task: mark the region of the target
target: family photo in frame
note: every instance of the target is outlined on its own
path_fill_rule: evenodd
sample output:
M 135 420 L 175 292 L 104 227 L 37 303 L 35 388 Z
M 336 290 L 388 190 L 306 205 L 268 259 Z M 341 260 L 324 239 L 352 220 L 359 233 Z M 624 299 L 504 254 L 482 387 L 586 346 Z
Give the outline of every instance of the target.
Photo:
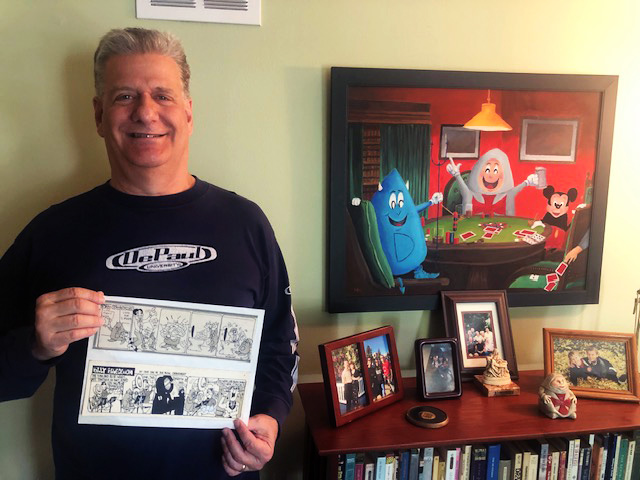
M 637 364 L 637 347 L 634 334 L 543 328 L 544 364 L 545 375 L 555 372 L 562 374 L 567 380 L 572 391 L 579 397 L 595 398 L 636 402 L 640 402 L 640 393 L 638 389 Z
M 332 67 L 331 80 L 331 136 L 328 310 L 332 312 L 435 309 L 442 290 L 505 290 L 512 306 L 598 303 L 617 81 L 616 76 L 556 75 Z M 484 128 L 471 122 L 484 111 L 499 112 L 500 125 Z
M 329 414 L 335 427 L 343 425 L 401 399 L 404 393 L 402 379 L 393 330 L 389 325 L 319 345 L 319 350 Z
M 460 359 L 460 370 L 463 381 L 472 380 L 474 375 L 482 374 L 487 364 L 487 359 L 495 350 L 508 362 L 509 372 L 512 379 L 518 379 L 518 370 L 509 317 L 507 298 L 505 291 L 443 291 L 441 293 L 446 335 L 457 340 Z

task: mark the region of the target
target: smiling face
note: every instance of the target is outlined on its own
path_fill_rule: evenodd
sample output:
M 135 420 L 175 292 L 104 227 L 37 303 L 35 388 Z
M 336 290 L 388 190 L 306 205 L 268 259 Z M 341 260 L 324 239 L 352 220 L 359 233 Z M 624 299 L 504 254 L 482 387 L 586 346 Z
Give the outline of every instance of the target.
M 502 186 L 504 177 L 503 169 L 499 161 L 493 158 L 492 158 L 487 161 L 478 178 L 479 188 L 482 191 L 489 193 L 494 193 L 500 190 Z
M 94 98 L 94 112 L 98 134 L 104 138 L 111 167 L 113 186 L 130 193 L 141 193 L 133 190 L 139 178 L 161 178 L 181 182 L 192 183 L 187 167 L 189 138 L 193 130 L 192 103 L 183 91 L 179 67 L 173 59 L 159 54 L 116 55 L 107 61 L 104 74 L 104 95 Z

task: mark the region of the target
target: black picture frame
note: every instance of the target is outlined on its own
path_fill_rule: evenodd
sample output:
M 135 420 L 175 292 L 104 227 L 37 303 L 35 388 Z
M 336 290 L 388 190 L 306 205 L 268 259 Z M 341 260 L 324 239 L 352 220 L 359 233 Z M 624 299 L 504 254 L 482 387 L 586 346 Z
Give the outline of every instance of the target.
M 462 396 L 459 348 L 457 340 L 453 338 L 424 338 L 415 340 L 416 379 L 417 385 L 417 394 L 419 399 L 425 401 L 436 399 L 454 398 Z
M 598 303 L 599 299 L 603 245 L 618 76 L 473 72 L 334 67 L 331 71 L 330 162 L 328 201 L 328 242 L 327 311 L 336 312 L 408 310 L 432 310 L 439 307 L 439 292 L 445 290 L 506 290 L 510 306 L 572 305 Z M 439 124 L 462 124 L 478 111 L 490 89 L 492 101 L 505 108 L 500 102 L 501 95 L 518 100 L 521 91 L 533 95 L 594 95 L 597 112 L 579 120 L 581 129 L 586 124 L 594 125 L 587 170 L 578 182 L 579 198 L 572 207 L 584 199 L 588 205 L 577 225 L 575 234 L 566 233 L 576 245 L 581 238 L 589 245 L 558 281 L 545 283 L 546 276 L 556 273 L 537 268 L 551 248 L 548 235 L 545 243 L 530 248 L 515 244 L 508 246 L 513 252 L 521 252 L 507 268 L 495 260 L 474 259 L 497 252 L 489 244 L 479 245 L 478 235 L 468 243 L 475 246 L 461 253 L 457 244 L 446 245 L 447 228 L 430 228 L 427 255 L 421 266 L 441 274 L 435 279 L 412 278 L 410 273 L 394 275 L 375 244 L 369 252 L 360 244 L 360 237 L 373 231 L 374 221 L 359 219 L 352 190 L 355 178 L 359 175 L 371 180 L 371 185 L 360 179 L 357 188 L 369 189 L 367 195 L 371 195 L 380 172 L 365 166 L 353 177 L 349 160 L 352 147 L 350 125 L 359 122 L 364 125 L 386 124 L 426 124 L 432 116 L 457 109 L 432 110 L 432 105 L 421 97 L 424 88 L 435 98 L 445 95 L 473 95 L 475 100 L 465 104 L 466 112 L 432 125 L 429 149 L 430 178 L 451 178 L 445 168 L 449 160 L 439 158 Z M 512 146 L 511 162 L 519 161 L 519 136 L 522 116 L 532 117 L 531 112 L 523 110 L 512 119 L 505 115 L 515 130 L 506 133 L 482 132 L 480 155 L 497 142 L 495 135 L 509 136 L 505 143 Z M 533 174 L 534 168 L 547 168 L 547 182 L 558 187 L 562 172 L 552 170 L 571 167 L 563 162 L 543 162 L 539 165 L 529 161 L 524 164 Z M 370 138 L 361 133 L 362 149 L 375 156 L 383 146 L 371 145 Z M 557 269 L 570 252 L 568 243 L 563 240 L 557 247 Z M 433 216 L 450 221 L 451 217 L 440 205 L 430 206 Z M 534 203 L 544 208 L 542 191 L 528 186 L 527 195 L 536 195 Z M 539 111 L 536 115 L 546 118 L 556 116 L 569 117 L 565 112 Z M 532 287 L 518 285 L 518 279 L 538 279 Z M 435 189 L 428 188 L 428 194 L 414 203 L 426 202 Z M 541 217 L 533 213 L 524 220 L 532 221 Z M 399 90 L 403 93 L 385 96 L 386 92 Z M 584 157 L 579 147 L 577 161 Z M 444 180 L 438 187 L 445 192 Z M 581 130 L 579 142 L 586 138 Z M 525 171 L 517 181 L 526 179 Z M 363 193 L 361 206 L 367 201 Z M 507 105 L 527 103 L 516 101 Z M 475 160 L 459 159 L 462 163 Z
M 474 376 L 483 374 L 486 364 L 486 359 L 494 349 L 498 350 L 502 358 L 507 361 L 510 375 L 512 380 L 517 380 L 519 375 L 509 316 L 507 296 L 505 291 L 441 291 L 446 336 L 457 339 L 460 359 L 460 369 L 462 381 L 472 381 Z M 484 322 L 481 329 L 490 331 L 492 348 L 486 346 L 486 342 L 482 347 L 482 351 L 470 350 L 469 334 L 475 329 L 476 332 L 482 330 L 475 324 L 479 321 Z

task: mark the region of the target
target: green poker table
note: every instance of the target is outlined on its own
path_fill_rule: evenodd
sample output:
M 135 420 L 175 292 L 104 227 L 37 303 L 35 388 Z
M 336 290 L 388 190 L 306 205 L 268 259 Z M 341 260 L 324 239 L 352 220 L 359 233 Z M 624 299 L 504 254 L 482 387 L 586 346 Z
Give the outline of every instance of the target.
M 529 218 L 512 216 L 483 216 L 479 215 L 463 216 L 457 219 L 457 230 L 453 231 L 454 216 L 445 215 L 440 217 L 427 220 L 423 226 L 427 248 L 427 256 L 424 263 L 425 269 L 430 272 L 437 272 L 450 279 L 450 289 L 504 289 L 508 286 L 507 282 L 511 274 L 520 268 L 537 262 L 544 258 L 546 238 L 551 234 L 551 227 L 547 226 L 530 227 L 534 220 Z M 521 230 L 529 230 L 539 235 L 537 244 L 528 243 L 514 233 Z M 498 232 L 489 237 L 485 235 L 485 228 L 494 229 Z M 453 232 L 455 243 L 451 243 L 447 232 Z

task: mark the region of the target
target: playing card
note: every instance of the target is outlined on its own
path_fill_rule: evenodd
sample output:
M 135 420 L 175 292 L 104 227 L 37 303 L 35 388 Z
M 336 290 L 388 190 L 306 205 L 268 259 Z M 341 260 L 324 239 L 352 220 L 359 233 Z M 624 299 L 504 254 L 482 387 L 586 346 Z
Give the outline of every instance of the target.
M 545 287 L 544 288 L 545 291 L 550 292 L 556 288 L 557 282 L 553 282 L 551 283 L 547 283 Z
M 460 235 L 460 238 L 464 241 L 465 241 L 475 236 L 475 233 L 469 231 Z
M 553 283 L 558 281 L 559 279 L 559 278 L 558 274 L 554 273 L 550 274 L 547 274 L 546 277 L 547 283 Z
M 567 268 L 568 268 L 568 264 L 564 262 L 563 262 L 559 264 L 555 271 L 558 275 L 563 275 Z

